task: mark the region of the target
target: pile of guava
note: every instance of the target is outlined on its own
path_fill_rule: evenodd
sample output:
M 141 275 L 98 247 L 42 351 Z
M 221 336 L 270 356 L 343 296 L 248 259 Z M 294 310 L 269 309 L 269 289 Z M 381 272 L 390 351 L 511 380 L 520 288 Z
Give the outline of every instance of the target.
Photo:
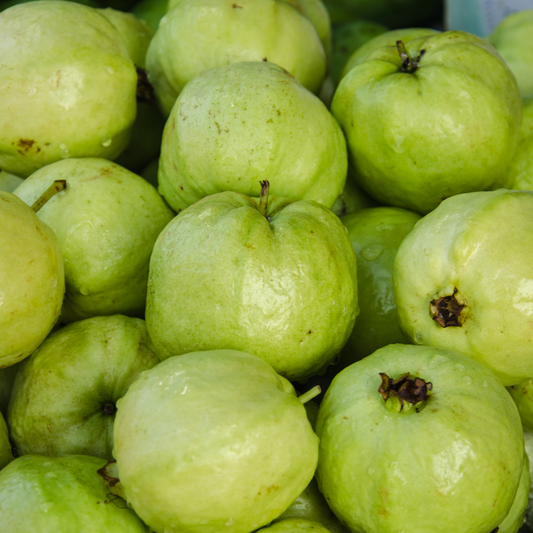
M 529 533 L 533 521 L 533 343 L 533 9 L 513 12 L 483 37 L 443 25 L 442 1 L 433 0 L 122 0 L 11 0 L 0 3 L 0 533 Z

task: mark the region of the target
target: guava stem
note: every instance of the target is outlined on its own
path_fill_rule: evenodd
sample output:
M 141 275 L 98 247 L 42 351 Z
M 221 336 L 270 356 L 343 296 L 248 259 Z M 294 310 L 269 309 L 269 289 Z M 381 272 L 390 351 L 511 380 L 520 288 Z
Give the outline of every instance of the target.
M 268 209 L 268 205 L 269 187 L 270 185 L 268 180 L 263 180 L 265 181 L 260 181 L 261 189 L 259 205 L 259 213 L 270 221 L 267 215 Z
M 302 404 L 304 404 L 311 400 L 317 396 L 321 393 L 321 388 L 318 384 L 316 386 L 310 389 L 298 397 Z
M 32 204 L 31 208 L 36 214 L 43 206 L 48 200 L 58 193 L 66 188 L 66 180 L 55 180 L 51 186 Z
M 408 73 L 414 73 L 418 69 L 420 61 L 426 51 L 425 49 L 421 50 L 417 58 L 413 60 L 409 55 L 403 41 L 399 40 L 396 43 L 397 48 L 402 64 L 402 71 Z
M 404 374 L 399 377 L 394 379 L 384 373 L 379 373 L 382 382 L 378 390 L 382 397 L 383 402 L 388 411 L 399 413 L 409 411 L 413 406 L 415 412 L 420 412 L 425 406 L 428 396 L 428 392 L 432 390 L 432 383 L 418 377 L 410 377 L 409 373 Z

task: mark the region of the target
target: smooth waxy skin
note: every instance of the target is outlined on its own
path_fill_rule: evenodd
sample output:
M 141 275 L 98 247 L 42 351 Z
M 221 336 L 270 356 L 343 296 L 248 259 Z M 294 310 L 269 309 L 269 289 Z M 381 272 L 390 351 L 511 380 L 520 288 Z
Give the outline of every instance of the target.
M 326 55 L 319 37 L 310 20 L 284 0 L 243 0 L 237 4 L 232 0 L 181 0 L 174 8 L 170 9 L 161 21 L 149 48 L 146 60 L 150 79 L 162 109 L 168 116 L 177 97 L 187 82 L 210 68 L 245 61 L 268 61 L 280 65 L 296 77 L 306 88 L 315 93 L 319 91 L 326 69 Z
M 487 39 L 498 51 L 508 65 L 516 78 L 520 92 L 523 96 L 533 96 L 533 9 L 523 9 L 505 17 L 496 27 Z
M 0 46 L 3 67 L 0 73 L 0 168 L 23 178 L 45 165 L 68 157 L 94 157 L 115 158 L 125 148 L 136 113 L 136 95 L 137 73 L 119 33 L 111 23 L 93 8 L 70 2 L 43 1 L 26 3 L 11 7 L 0 14 Z
M 65 179 L 67 183 L 66 189 L 54 197 L 39 211 L 38 216 L 56 232 L 65 264 L 66 293 L 61 319 L 65 323 L 100 315 L 125 314 L 129 316 L 142 316 L 145 304 L 149 261 L 153 245 L 160 232 L 174 215 L 153 187 L 137 175 L 110 161 L 94 158 L 63 160 L 41 169 L 25 180 L 16 191 L 16 195 L 30 205 L 55 179 Z
M 482 39 L 463 32 L 452 31 L 412 40 L 405 45 L 409 54 L 414 60 L 425 50 L 418 67 L 413 73 L 402 72 L 402 64 L 396 46 L 384 47 L 374 50 L 365 61 L 351 69 L 339 84 L 331 109 L 346 135 L 350 162 L 354 167 L 359 185 L 382 203 L 412 210 L 424 214 L 432 210 L 445 198 L 460 193 L 508 186 L 507 171 L 517 144 L 522 117 L 522 101 L 513 75 L 492 46 Z
M 167 122 L 163 138 L 158 176 L 160 192 L 175 211 L 179 211 L 208 195 L 229 190 L 253 196 L 258 196 L 260 180 L 269 179 L 271 194 L 297 200 L 315 200 L 330 208 L 343 190 L 347 172 L 346 142 L 339 126 L 322 102 L 282 68 L 274 64 L 261 62 L 244 62 L 208 70 L 190 82 L 180 95 Z
M 394 297 L 393 280 L 393 269 L 396 253 L 402 241 L 421 217 L 414 212 L 392 207 L 376 207 L 355 212 L 342 218 L 343 224 L 347 227 L 349 237 L 357 257 L 358 291 L 358 300 L 361 311 L 349 339 L 342 352 L 340 360 L 342 367 L 346 366 L 369 355 L 377 349 L 392 343 L 410 343 L 405 335 L 400 331 Z
M 533 190 L 533 96 L 528 98 L 524 98 L 523 117 L 522 126 L 520 132 L 520 139 L 509 169 L 509 177 L 512 184 L 510 188 L 518 190 Z
M 0 192 L 0 247 L 2 251 L 0 258 L 0 368 L 13 365 L 31 354 L 46 337 L 60 316 L 65 288 L 63 261 L 57 238 L 53 230 L 38 217 L 31 208 L 10 192 Z M 47 187 L 43 187 L 37 192 L 36 198 L 40 196 Z
M 27 455 L 18 458 L 0 471 L 0 515 L 2 519 L 2 528 L 11 533 L 25 533 L 32 531 L 63 533 L 85 533 L 92 531 L 103 533 L 148 533 L 148 529 L 123 500 L 110 494 L 97 471 L 105 465 L 105 460 L 89 456 L 77 455 L 53 458 L 34 455 Z
M 0 170 L 0 191 L 12 192 L 22 183 L 23 179 L 19 177 L 2 170 Z
M 401 40 L 405 44 L 417 38 L 426 36 L 437 35 L 439 31 L 427 28 L 403 28 L 389 31 L 376 36 L 358 48 L 347 60 L 342 70 L 341 79 L 354 67 L 366 60 L 375 50 L 385 46 L 396 46 L 396 41 Z
M 259 201 L 237 193 L 225 192 L 201 200 L 178 215 L 158 238 L 151 258 L 146 315 L 147 326 L 157 352 L 163 359 L 193 351 L 228 348 L 246 351 L 263 358 L 288 380 L 301 379 L 316 374 L 333 360 L 348 338 L 358 312 L 356 260 L 345 228 L 337 217 L 321 205 L 313 202 L 291 202 L 284 198 L 270 199 L 267 213 L 271 222 L 257 210 Z
M 250 532 L 269 523 L 283 512 L 305 488 L 313 476 L 317 460 L 318 441 L 310 425 L 304 408 L 290 383 L 274 372 L 269 365 L 257 357 L 231 350 L 217 350 L 188 354 L 168 359 L 141 375 L 119 402 L 114 432 L 114 454 L 117 460 L 119 478 L 127 500 L 143 520 L 158 533 L 171 533 L 194 530 L 199 533 Z
M 444 347 L 457 350 L 488 366 L 506 386 L 515 385 L 533 376 L 533 362 L 531 358 L 533 297 L 531 286 L 533 275 L 533 192 L 502 190 L 464 194 L 447 199 L 433 212 L 423 218 L 401 244 L 396 256 L 394 277 L 395 297 L 401 329 L 414 343 Z M 464 307 L 459 316 L 462 326 L 442 326 L 430 316 L 430 301 L 453 295 L 456 288 L 455 300 Z
M 526 516 L 526 508 L 528 504 L 531 484 L 529 460 L 526 452 L 524 455 L 524 464 L 520 478 L 519 485 L 512 505 L 507 516 L 505 518 L 500 524 L 497 533 L 517 533 L 524 524 Z
M 154 366 L 161 361 L 155 352 L 143 320 L 117 315 L 108 317 L 95 317 L 70 324 L 48 337 L 32 355 L 24 361 L 17 375 L 11 396 L 8 418 L 12 439 L 19 455 L 32 454 L 55 456 L 70 454 L 80 454 L 112 459 L 113 431 L 117 400 L 122 397 L 141 372 Z
M 433 532 L 484 533 L 494 530 L 504 519 L 512 505 L 523 468 L 524 444 L 521 422 L 516 406 L 499 380 L 484 366 L 461 354 L 447 350 L 424 346 L 390 345 L 337 373 L 321 404 L 317 424 L 320 445 L 317 475 L 319 486 L 336 515 L 355 533 L 422 533 Z M 418 412 L 413 408 L 399 413 L 387 409 L 378 390 L 381 384 L 380 371 L 396 379 L 408 372 L 433 384 L 425 406 Z

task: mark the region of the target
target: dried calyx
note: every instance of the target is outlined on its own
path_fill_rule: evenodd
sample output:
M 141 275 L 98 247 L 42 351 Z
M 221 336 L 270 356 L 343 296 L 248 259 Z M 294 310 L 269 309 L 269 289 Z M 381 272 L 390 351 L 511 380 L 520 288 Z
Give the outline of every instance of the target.
M 421 59 L 427 51 L 425 49 L 421 50 L 418 56 L 414 59 L 410 57 L 403 41 L 399 40 L 396 43 L 397 48 L 402 64 L 402 71 L 408 73 L 414 73 L 418 69 Z
M 260 181 L 261 189 L 259 204 L 259 210 L 260 214 L 264 216 L 269 223 L 271 221 L 271 217 L 267 214 L 268 212 L 268 203 L 269 189 L 270 185 L 268 180 L 263 180 L 265 181 Z
M 381 395 L 384 404 L 387 409 L 394 412 L 405 412 L 410 411 L 413 407 L 415 412 L 420 412 L 425 406 L 428 396 L 428 392 L 432 390 L 432 383 L 424 380 L 418 377 L 410 377 L 410 373 L 404 374 L 398 378 L 394 379 L 384 373 L 379 373 L 382 381 L 378 391 Z
M 458 327 L 462 326 L 464 317 L 461 313 L 466 305 L 459 303 L 456 297 L 457 291 L 455 287 L 453 294 L 432 300 L 430 303 L 430 315 L 442 328 L 454 326 Z

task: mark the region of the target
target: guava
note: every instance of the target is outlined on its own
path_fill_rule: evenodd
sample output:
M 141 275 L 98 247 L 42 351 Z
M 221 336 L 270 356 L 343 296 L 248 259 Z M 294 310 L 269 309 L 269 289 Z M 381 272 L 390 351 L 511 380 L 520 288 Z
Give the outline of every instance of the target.
M 0 471 L 10 462 L 14 459 L 12 451 L 12 447 L 9 439 L 8 432 L 8 428 L 3 415 L 0 411 Z
M 136 17 L 145 21 L 154 32 L 157 30 L 160 21 L 167 12 L 168 4 L 168 0 L 142 0 L 134 6 L 131 11 Z
M 86 533 L 90 532 L 109 533 L 148 533 L 149 530 L 121 498 L 111 494 L 96 471 L 106 463 L 104 459 L 81 455 L 73 455 L 54 458 L 36 455 L 25 455 L 16 459 L 0 471 L 0 514 L 3 531 L 11 533 L 45 532 L 64 533 Z
M 0 170 L 0 191 L 12 192 L 22 183 L 23 179 L 19 177 L 5 171 Z
M 512 505 L 508 514 L 498 527 L 497 533 L 517 533 L 524 524 L 526 517 L 526 510 L 529 498 L 531 482 L 528 456 L 526 452 L 524 455 L 524 464 L 520 478 L 519 485 Z
M 428 28 L 402 28 L 385 32 L 377 35 L 360 46 L 350 55 L 345 62 L 340 77 L 341 80 L 351 69 L 364 61 L 377 49 L 384 47 L 396 46 L 396 42 L 400 40 L 405 44 L 415 39 L 426 36 L 436 35 L 441 32 Z
M 206 70 L 219 66 L 246 61 L 266 61 L 280 65 L 292 74 L 311 92 L 318 93 L 326 71 L 326 53 L 312 22 L 297 9 L 284 0 L 244 0 L 237 2 L 233 0 L 180 0 L 162 19 L 148 50 L 146 59 L 149 79 L 153 86 L 162 110 L 168 115 L 185 84 Z
M 396 308 L 393 285 L 393 269 L 395 256 L 402 241 L 420 219 L 420 215 L 404 209 L 391 207 L 376 207 L 362 210 L 340 218 L 348 230 L 348 234 L 357 257 L 358 293 L 358 303 L 361 310 L 351 334 L 341 353 L 339 364 L 344 367 L 369 355 L 377 349 L 393 343 L 410 343 L 407 338 L 400 330 Z
M 38 213 L 39 218 L 45 222 L 55 231 L 64 260 L 66 285 L 66 291 L 61 318 L 62 322 L 67 323 L 94 316 L 120 314 L 142 317 L 144 312 L 149 261 L 153 245 L 160 232 L 173 217 L 173 213 L 154 188 L 139 176 L 108 160 L 96 158 L 73 158 L 54 163 L 39 170 L 26 179 L 15 191 L 16 195 L 30 205 L 39 193 L 57 179 L 64 179 L 67 184 L 66 190 L 53 197 Z
M 352 329 L 358 311 L 356 258 L 344 226 L 330 210 L 315 202 L 292 202 L 285 198 L 257 199 L 233 192 L 222 192 L 200 200 L 177 215 L 157 239 L 151 258 L 146 313 L 147 327 L 157 352 L 162 359 L 194 351 L 224 348 L 246 351 L 265 359 L 278 373 L 291 380 L 301 380 L 316 374 L 330 364 L 344 345 Z
M 336 200 L 331 209 L 337 216 L 341 217 L 366 208 L 377 207 L 379 204 L 363 190 L 357 185 L 353 176 L 353 169 L 348 165 L 348 172 L 346 181 L 343 192 Z
M 494 29 L 490 35 L 486 38 L 498 51 L 516 77 L 520 93 L 524 96 L 533 96 L 533 9 L 521 9 L 517 11 L 507 15 Z
M 0 191 L 0 252 L 0 368 L 13 365 L 31 354 L 46 337 L 60 316 L 65 288 L 65 277 L 62 256 L 57 238 L 52 228 L 42 221 L 28 205 L 11 193 Z M 47 186 L 40 186 L 34 198 L 38 198 Z
M 394 288 L 400 328 L 413 343 L 450 348 L 470 356 L 490 368 L 506 386 L 514 385 L 533 376 L 531 313 L 533 309 L 533 217 L 533 191 L 497 190 L 462 194 L 447 199 L 436 209 L 421 219 L 399 247 L 394 264 Z
M 143 320 L 117 315 L 106 317 L 94 317 L 68 325 L 48 337 L 30 357 L 24 360 L 17 375 L 9 404 L 8 420 L 12 441 L 19 455 L 34 454 L 53 456 L 72 454 L 80 454 L 112 459 L 113 431 L 117 400 L 122 397 L 141 372 L 154 366 L 161 361 L 155 352 Z
M 0 368 L 0 411 L 6 418 L 7 414 L 7 409 L 16 374 L 20 365 L 16 364 L 4 368 Z
M 499 379 L 483 365 L 457 352 L 441 348 L 395 344 L 385 347 L 346 368 L 335 376 L 321 404 L 316 429 L 320 442 L 317 476 L 319 487 L 335 514 L 352 532 L 379 533 L 405 532 L 414 533 L 485 533 L 495 531 L 509 513 L 517 492 L 524 465 L 524 438 L 517 408 Z
M 510 188 L 518 190 L 533 190 L 533 97 L 523 99 L 524 106 L 523 109 L 523 118 L 519 142 L 512 159 L 509 169 L 509 178 L 512 184 Z
M 289 507 L 286 511 L 279 516 L 273 523 L 290 519 L 309 520 L 315 523 L 319 523 L 331 533 L 347 533 L 345 529 L 330 509 L 324 497 L 318 487 L 317 481 L 314 477 L 307 487 Z M 312 402 L 307 402 L 306 406 Z
M 320 523 L 300 518 L 287 518 L 280 521 L 277 521 L 273 524 L 259 530 L 264 533 L 297 533 L 295 532 L 331 533 L 330 530 L 325 527 Z
M 443 199 L 460 193 L 508 186 L 507 170 L 517 145 L 522 117 L 522 102 L 514 76 L 493 47 L 482 39 L 464 32 L 452 31 L 414 39 L 407 43 L 375 49 L 365 60 L 351 69 L 341 81 L 333 99 L 331 110 L 339 122 L 347 139 L 349 159 L 354 168 L 358 184 L 381 203 L 412 210 L 424 214 L 434 209 Z
M 533 379 L 529 379 L 507 388 L 518 408 L 524 429 L 529 431 L 533 431 Z
M 283 512 L 305 488 L 313 476 L 317 463 L 318 440 L 307 419 L 306 413 L 291 384 L 275 372 L 264 360 L 246 353 L 230 350 L 214 350 L 187 354 L 169 358 L 141 375 L 119 401 L 114 430 L 115 479 L 107 475 L 111 491 L 119 491 L 142 519 L 157 533 L 171 533 L 194 530 L 199 533 L 246 533 L 268 524 Z
M 110 159 L 117 157 L 126 146 L 136 112 L 137 73 L 119 33 L 113 24 L 93 8 L 73 2 L 48 0 L 15 5 L 0 13 L 0 47 L 2 58 L 0 73 L 0 168 L 24 178 L 43 166 L 65 158 L 76 157 L 102 157 Z
M 235 191 L 251 196 L 258 196 L 260 180 L 269 180 L 271 194 L 297 200 L 315 200 L 330 208 L 343 190 L 347 172 L 346 142 L 338 124 L 321 101 L 300 84 L 297 79 L 279 66 L 266 62 L 243 62 L 211 69 L 199 75 L 184 88 L 171 112 L 164 131 L 158 173 L 159 191 L 174 210 L 178 212 L 206 196 L 223 191 Z

